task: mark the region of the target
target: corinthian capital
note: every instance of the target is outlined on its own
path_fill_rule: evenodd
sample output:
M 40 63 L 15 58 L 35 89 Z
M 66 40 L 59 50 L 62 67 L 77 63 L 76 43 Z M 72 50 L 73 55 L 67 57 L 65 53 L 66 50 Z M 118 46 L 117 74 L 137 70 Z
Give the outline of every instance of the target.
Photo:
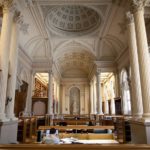
M 139 10 L 143 10 L 143 9 L 145 5 L 147 0 L 132 0 L 131 5 L 131 10 L 133 13 L 139 11 Z
M 16 8 L 16 4 L 12 2 L 14 1 L 12 0 L 0 0 L 0 7 L 1 5 L 3 9 L 3 13 L 5 13 L 10 12 L 8 11 L 14 12 Z
M 101 70 L 102 69 L 98 68 L 96 70 L 96 75 L 98 75 L 99 76 L 101 72 Z
M 126 15 L 127 24 L 130 24 L 134 22 L 134 18 L 132 13 L 131 15 L 131 12 L 127 12 Z

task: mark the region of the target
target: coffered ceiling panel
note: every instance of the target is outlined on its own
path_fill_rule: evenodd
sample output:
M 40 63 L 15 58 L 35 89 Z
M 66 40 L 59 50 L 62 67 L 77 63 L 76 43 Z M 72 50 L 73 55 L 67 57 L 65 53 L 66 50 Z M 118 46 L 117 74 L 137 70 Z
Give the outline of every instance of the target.
M 79 69 L 77 70 L 82 70 L 84 72 L 88 75 L 91 69 L 93 68 L 94 64 L 94 57 L 89 53 L 85 51 L 77 52 L 73 51 L 75 52 L 64 53 L 61 57 L 57 58 L 56 62 L 55 62 L 57 65 L 61 73 L 64 74 L 64 72 L 68 71 L 69 70 L 75 69 L 75 70 Z
M 77 5 L 64 5 L 62 6 L 56 6 L 50 9 L 46 17 L 46 24 L 48 28 L 50 28 L 59 32 L 67 32 L 72 33 L 74 34 L 79 32 L 79 33 L 87 31 L 94 29 L 99 26 L 100 26 L 100 19 L 101 21 L 99 14 L 94 10 L 88 7 Z

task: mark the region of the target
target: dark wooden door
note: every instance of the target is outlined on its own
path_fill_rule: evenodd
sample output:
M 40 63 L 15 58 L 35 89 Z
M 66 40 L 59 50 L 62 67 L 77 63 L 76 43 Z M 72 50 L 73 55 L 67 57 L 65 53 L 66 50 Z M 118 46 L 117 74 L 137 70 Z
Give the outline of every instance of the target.
M 115 100 L 115 105 L 116 115 L 122 115 L 121 103 L 121 99 L 119 98 Z
M 14 109 L 15 107 L 14 111 L 16 116 L 18 117 L 20 112 L 23 111 L 24 111 L 26 105 L 26 101 L 28 88 L 28 82 L 27 84 L 24 80 L 23 83 L 20 87 L 20 91 L 18 90 L 16 90 L 15 99 L 15 105 Z

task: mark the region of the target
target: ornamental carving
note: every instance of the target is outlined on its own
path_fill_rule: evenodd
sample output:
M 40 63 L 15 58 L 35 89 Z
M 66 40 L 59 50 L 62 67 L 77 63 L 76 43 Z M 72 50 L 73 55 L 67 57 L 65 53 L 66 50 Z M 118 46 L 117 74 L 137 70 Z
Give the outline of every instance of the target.
M 14 21 L 19 24 L 21 24 L 19 25 L 23 24 L 23 16 L 22 16 L 20 11 L 15 11 L 14 16 Z
M 4 7 L 3 8 L 3 13 L 11 12 L 15 12 L 16 8 L 16 4 L 12 2 L 14 1 L 12 0 L 0 0 L 0 6 Z
M 94 30 L 99 26 L 101 22 L 101 18 L 97 11 L 96 11 L 93 9 L 85 6 L 75 5 L 77 6 L 71 5 L 65 5 L 63 6 L 56 6 L 50 9 L 46 17 L 46 23 L 47 27 L 51 29 L 56 30 L 59 32 L 75 33 L 86 32 L 90 30 Z
M 129 12 L 127 12 L 126 15 L 127 24 L 130 24 L 134 22 L 134 19 L 133 14 L 132 14 Z
M 144 7 L 147 0 L 132 0 L 131 5 L 131 10 L 133 13 L 143 9 L 143 7 Z

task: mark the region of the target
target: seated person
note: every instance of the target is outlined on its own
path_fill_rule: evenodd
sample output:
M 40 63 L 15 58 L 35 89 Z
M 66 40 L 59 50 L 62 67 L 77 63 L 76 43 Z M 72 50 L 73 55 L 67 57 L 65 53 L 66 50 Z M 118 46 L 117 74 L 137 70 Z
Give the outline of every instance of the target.
M 63 126 L 67 126 L 67 122 L 62 121 L 58 123 L 60 124 L 58 125 Z
M 51 128 L 50 130 L 50 134 L 49 134 L 44 137 L 43 138 L 43 143 L 48 144 L 59 144 L 60 141 L 58 136 L 56 132 L 57 130 L 55 128 Z
M 88 129 L 87 132 L 89 133 L 93 133 L 93 129 Z M 93 126 L 92 120 L 91 122 L 90 120 L 88 126 Z

